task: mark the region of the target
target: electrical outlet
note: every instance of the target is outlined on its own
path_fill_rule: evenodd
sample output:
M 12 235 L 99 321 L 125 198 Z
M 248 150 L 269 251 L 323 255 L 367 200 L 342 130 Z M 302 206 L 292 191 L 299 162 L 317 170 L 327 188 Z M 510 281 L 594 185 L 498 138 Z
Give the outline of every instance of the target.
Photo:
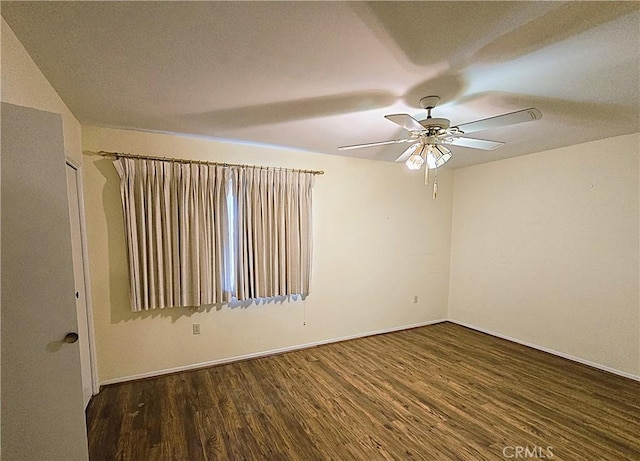
M 192 325 L 193 329 L 193 335 L 199 335 L 200 333 L 200 324 L 194 324 Z
M 413 303 L 416 304 L 418 303 L 418 297 L 416 294 L 413 298 Z

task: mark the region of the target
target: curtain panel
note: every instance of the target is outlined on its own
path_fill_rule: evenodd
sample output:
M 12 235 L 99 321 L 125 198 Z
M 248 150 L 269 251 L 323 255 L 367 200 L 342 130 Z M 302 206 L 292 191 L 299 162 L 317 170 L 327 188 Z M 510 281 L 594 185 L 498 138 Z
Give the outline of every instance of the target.
M 225 285 L 224 274 L 228 272 L 225 250 L 228 246 L 229 230 L 227 203 L 227 195 L 229 188 L 229 171 L 221 166 L 198 164 L 189 164 L 139 159 L 121 158 L 113 162 L 121 178 L 121 197 L 123 206 L 130 275 L 131 307 L 133 311 L 182 306 L 195 306 L 225 302 L 231 300 L 231 291 Z
M 309 293 L 310 286 L 312 247 L 312 201 L 313 173 L 250 167 L 242 167 L 145 159 L 119 158 L 114 163 L 121 180 L 121 194 L 128 255 L 132 311 L 139 311 L 168 307 L 194 307 L 228 302 L 233 299 L 244 300 Z
M 234 221 L 235 247 L 235 282 L 236 296 L 239 300 L 283 296 L 294 294 L 308 295 L 310 288 L 312 249 L 312 189 L 314 182 L 314 174 L 287 170 L 246 168 L 233 170 L 233 182 L 236 216 Z

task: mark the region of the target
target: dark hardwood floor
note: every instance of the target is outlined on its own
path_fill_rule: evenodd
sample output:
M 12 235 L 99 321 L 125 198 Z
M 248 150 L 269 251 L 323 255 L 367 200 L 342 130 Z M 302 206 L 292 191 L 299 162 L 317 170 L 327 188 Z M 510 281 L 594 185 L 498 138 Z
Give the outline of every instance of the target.
M 269 357 L 106 387 L 90 402 L 87 412 L 90 460 L 175 460 L 179 461 L 218 460 L 457 460 L 549 459 L 574 461 L 589 460 L 640 460 L 640 383 L 449 323 L 444 323 L 420 328 L 337 343 Z

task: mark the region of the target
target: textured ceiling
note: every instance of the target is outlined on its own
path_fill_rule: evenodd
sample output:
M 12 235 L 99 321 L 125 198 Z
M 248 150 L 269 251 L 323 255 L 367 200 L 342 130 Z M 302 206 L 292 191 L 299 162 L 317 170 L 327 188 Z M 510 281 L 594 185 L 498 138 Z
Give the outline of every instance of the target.
M 542 120 L 474 133 L 476 137 L 507 142 L 494 152 L 455 147 L 451 166 L 462 166 L 640 131 L 640 3 L 631 2 L 1 2 L 1 14 L 81 124 L 200 135 L 333 154 L 393 161 L 403 150 L 402 144 L 340 152 L 337 146 L 404 137 L 402 130 L 384 118 L 385 114 L 408 113 L 420 120 L 427 114 L 418 105 L 421 97 L 436 94 L 443 100 L 432 114 L 458 124 L 534 106 L 543 112 Z

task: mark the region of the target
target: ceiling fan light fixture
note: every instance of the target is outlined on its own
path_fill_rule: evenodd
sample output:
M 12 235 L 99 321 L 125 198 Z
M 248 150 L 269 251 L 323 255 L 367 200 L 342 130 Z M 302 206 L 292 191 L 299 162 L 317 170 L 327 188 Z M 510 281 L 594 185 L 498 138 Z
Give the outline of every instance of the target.
M 427 164 L 428 169 L 435 169 L 440 167 L 450 160 L 452 156 L 452 152 L 447 148 L 443 146 L 437 145 L 429 145 L 429 151 L 426 158 Z
M 429 169 L 433 169 L 437 167 L 436 162 L 436 155 L 435 150 L 432 145 L 428 145 L 426 151 L 427 149 L 426 158 L 427 168 Z
M 407 158 L 413 154 L 421 145 L 419 142 L 416 142 L 412 144 L 406 149 L 403 152 L 400 157 L 407 157 Z
M 406 162 L 406 166 L 411 170 L 419 170 L 425 162 L 425 159 L 422 154 L 424 150 L 424 146 L 422 146 L 414 152 L 413 152 Z

